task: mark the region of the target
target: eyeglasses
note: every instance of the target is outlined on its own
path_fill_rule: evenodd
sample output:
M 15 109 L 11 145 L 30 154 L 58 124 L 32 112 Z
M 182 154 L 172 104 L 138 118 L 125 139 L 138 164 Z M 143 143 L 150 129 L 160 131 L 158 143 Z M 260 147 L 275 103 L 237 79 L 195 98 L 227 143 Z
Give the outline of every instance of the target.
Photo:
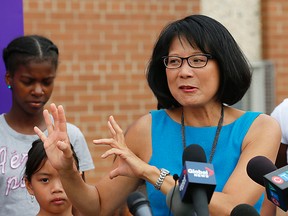
M 188 65 L 193 68 L 201 68 L 206 66 L 208 62 L 208 59 L 212 59 L 213 58 L 212 55 L 208 54 L 195 54 L 197 55 L 192 55 L 188 57 L 185 58 L 177 56 L 164 56 L 163 58 L 162 56 L 165 67 L 169 69 L 176 69 L 181 67 L 183 63 L 183 60 L 187 60 Z

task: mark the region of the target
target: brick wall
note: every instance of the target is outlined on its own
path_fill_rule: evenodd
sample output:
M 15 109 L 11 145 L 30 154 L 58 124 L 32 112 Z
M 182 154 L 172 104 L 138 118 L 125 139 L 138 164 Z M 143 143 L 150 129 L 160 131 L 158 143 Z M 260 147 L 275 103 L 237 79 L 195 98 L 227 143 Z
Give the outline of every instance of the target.
M 288 0 L 262 0 L 261 4 L 262 23 L 263 59 L 267 59 L 271 60 L 274 64 L 275 68 L 275 75 L 276 105 L 280 103 L 284 98 L 288 97 L 288 12 Z
M 106 148 L 93 145 L 92 140 L 109 136 L 107 124 L 108 115 L 113 114 L 120 125 L 124 130 L 135 120 L 140 116 L 155 108 L 156 101 L 146 84 L 145 75 L 145 68 L 149 59 L 155 40 L 163 26 L 170 21 L 199 11 L 199 0 L 149 1 L 113 0 L 87 0 L 83 1 L 71 0 L 51 1 L 23 0 L 24 12 L 24 34 L 40 34 L 51 38 L 58 46 L 60 50 L 60 64 L 53 94 L 50 102 L 64 105 L 69 122 L 76 124 L 84 133 L 96 167 L 96 171 L 87 173 L 87 182 L 94 182 L 102 176 L 105 171 L 112 163 L 111 159 L 101 160 L 100 156 Z

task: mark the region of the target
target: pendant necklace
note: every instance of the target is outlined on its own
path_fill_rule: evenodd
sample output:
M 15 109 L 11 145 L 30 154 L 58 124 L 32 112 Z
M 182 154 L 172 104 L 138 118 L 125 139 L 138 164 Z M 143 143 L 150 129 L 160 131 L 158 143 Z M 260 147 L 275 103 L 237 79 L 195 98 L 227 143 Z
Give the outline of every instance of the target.
M 221 115 L 219 120 L 218 123 L 215 136 L 214 139 L 212 147 L 211 152 L 208 163 L 211 163 L 216 149 L 217 144 L 221 129 L 222 129 L 223 122 L 224 116 L 224 107 L 222 103 L 221 105 Z M 183 149 L 187 148 L 186 147 L 185 127 L 184 122 L 184 112 L 182 107 L 181 124 L 181 133 L 182 137 Z

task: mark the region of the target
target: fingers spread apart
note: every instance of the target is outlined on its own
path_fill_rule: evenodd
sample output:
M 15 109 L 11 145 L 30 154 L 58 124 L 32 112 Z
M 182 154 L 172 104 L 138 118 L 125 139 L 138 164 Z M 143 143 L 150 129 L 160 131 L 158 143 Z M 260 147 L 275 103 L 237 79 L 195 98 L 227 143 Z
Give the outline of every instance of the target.
M 47 138 L 45 134 L 36 126 L 34 127 L 34 131 L 42 141 L 42 142 L 46 142 L 45 141 Z

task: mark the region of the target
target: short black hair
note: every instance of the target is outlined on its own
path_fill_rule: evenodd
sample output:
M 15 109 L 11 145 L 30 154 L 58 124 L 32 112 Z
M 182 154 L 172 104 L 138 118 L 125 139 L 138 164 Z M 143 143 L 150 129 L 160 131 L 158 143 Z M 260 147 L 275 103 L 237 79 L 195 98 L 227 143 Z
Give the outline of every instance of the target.
M 29 182 L 31 182 L 31 179 L 33 175 L 34 174 L 40 170 L 44 165 L 48 158 L 47 157 L 46 152 L 44 148 L 44 144 L 41 139 L 36 139 L 32 144 L 32 146 L 28 152 L 28 156 L 26 164 L 25 172 L 24 177 L 26 177 Z M 79 170 L 79 160 L 73 148 L 72 144 L 70 144 L 73 153 L 73 157 L 75 161 L 77 169 Z
M 198 48 L 204 53 L 209 53 L 217 63 L 219 68 L 220 83 L 219 88 L 216 94 L 216 98 L 219 102 L 232 105 L 240 101 L 250 86 L 252 77 L 252 73 L 250 65 L 239 46 L 226 28 L 219 22 L 205 15 L 191 15 L 168 24 L 161 32 L 155 44 L 149 64 L 146 73 L 147 82 L 157 99 L 159 109 L 160 108 L 172 109 L 183 106 L 172 96 L 168 86 L 164 63 L 162 57 L 168 55 L 170 46 L 175 37 L 187 39 L 187 40 L 193 48 Z
M 37 35 L 27 35 L 25 36 L 21 36 L 14 39 L 7 45 L 7 47 L 3 49 L 3 60 L 6 68 L 6 72 L 7 72 L 13 77 L 15 72 L 20 65 L 27 65 L 32 62 L 41 63 L 41 62 L 50 61 L 56 71 L 58 66 L 58 62 L 59 52 L 58 47 L 49 39 L 43 36 Z

